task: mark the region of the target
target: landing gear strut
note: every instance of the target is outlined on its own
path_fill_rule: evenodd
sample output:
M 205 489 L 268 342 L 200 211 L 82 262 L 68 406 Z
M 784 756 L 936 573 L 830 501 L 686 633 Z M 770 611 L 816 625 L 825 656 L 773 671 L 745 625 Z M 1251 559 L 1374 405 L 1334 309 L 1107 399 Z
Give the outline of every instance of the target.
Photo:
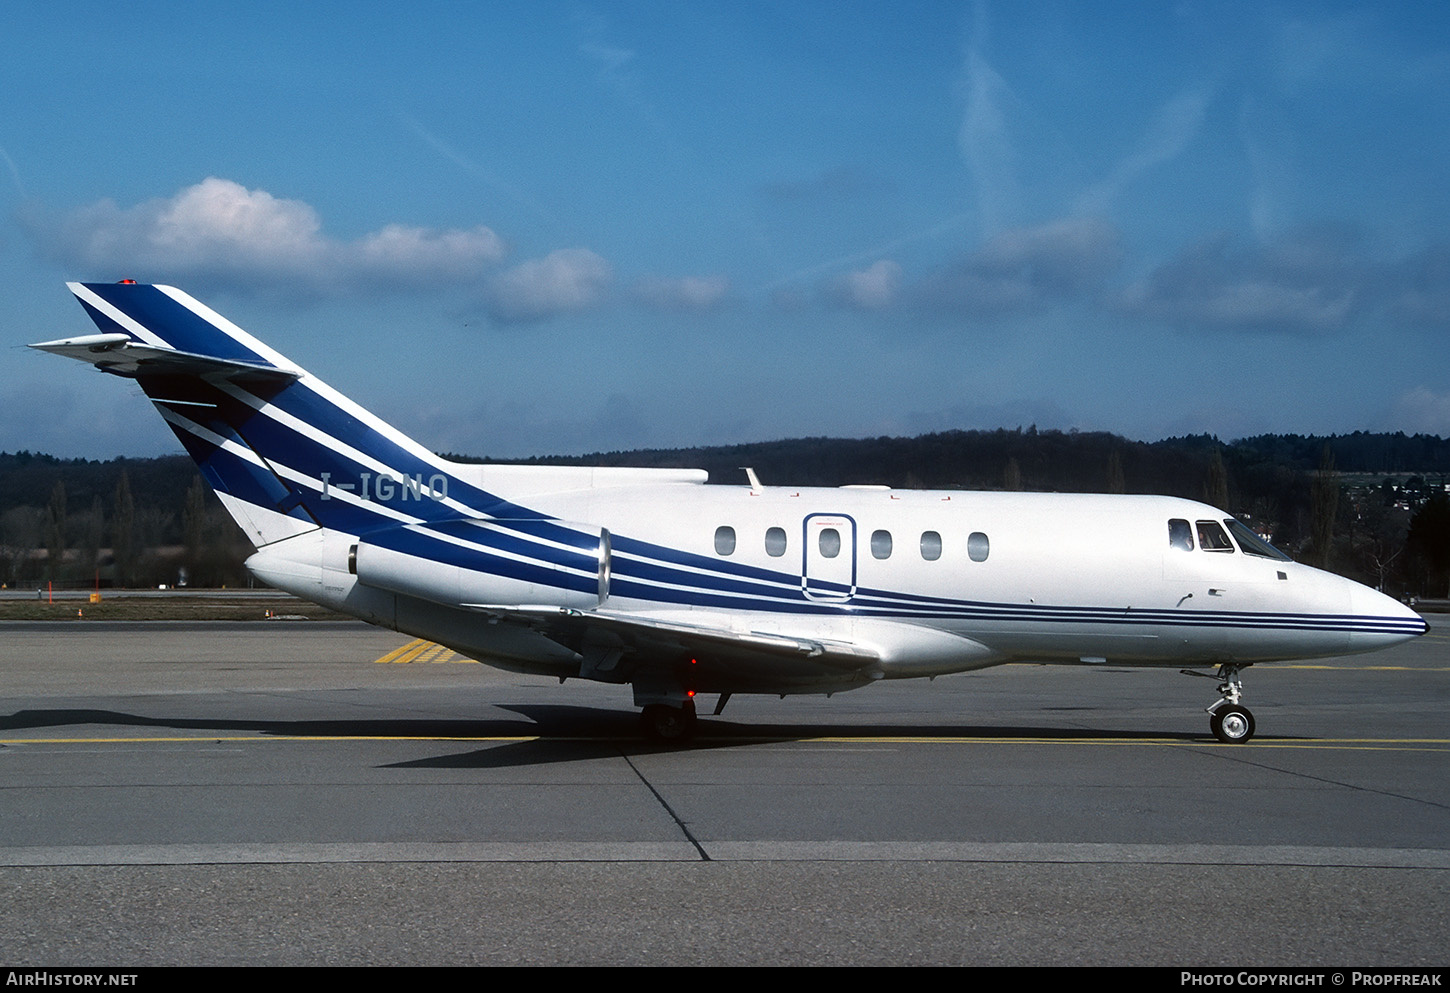
M 1245 707 L 1240 705 L 1243 688 L 1239 675 L 1242 665 L 1224 663 L 1219 668 L 1219 677 L 1222 681 L 1218 687 L 1221 699 L 1207 708 L 1212 732 L 1221 742 L 1228 744 L 1239 744 L 1248 742 L 1255 734 L 1255 723 L 1252 713 Z

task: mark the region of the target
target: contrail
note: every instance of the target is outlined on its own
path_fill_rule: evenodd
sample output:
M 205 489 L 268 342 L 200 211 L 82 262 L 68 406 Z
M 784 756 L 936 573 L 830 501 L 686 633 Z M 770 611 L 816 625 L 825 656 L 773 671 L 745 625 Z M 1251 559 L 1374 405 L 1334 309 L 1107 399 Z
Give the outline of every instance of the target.
M 21 179 L 19 171 L 17 166 L 13 159 L 3 147 L 0 147 L 0 156 L 4 161 L 9 170 L 17 190 L 22 198 L 27 197 L 28 194 Z

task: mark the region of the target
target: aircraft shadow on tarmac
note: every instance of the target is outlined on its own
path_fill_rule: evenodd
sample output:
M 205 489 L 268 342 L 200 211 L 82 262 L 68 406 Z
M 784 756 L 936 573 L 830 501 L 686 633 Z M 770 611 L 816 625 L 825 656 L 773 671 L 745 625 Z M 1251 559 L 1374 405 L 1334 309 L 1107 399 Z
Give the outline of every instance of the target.
M 301 738 L 448 739 L 479 740 L 479 745 L 458 753 L 389 764 L 387 768 L 498 768 L 577 761 L 597 757 L 738 747 L 767 742 L 788 742 L 822 738 L 861 740 L 903 737 L 925 742 L 963 738 L 1011 740 L 1025 738 L 1061 741 L 1128 740 L 1212 743 L 1208 734 L 1143 730 L 1113 730 L 1017 725 L 843 723 L 839 724 L 740 724 L 717 717 L 700 717 L 696 737 L 685 743 L 650 742 L 641 737 L 637 716 L 633 712 L 566 705 L 495 705 L 498 709 L 514 712 L 519 718 L 456 720 L 430 720 L 414 718 L 350 720 L 286 720 L 155 718 L 102 709 L 21 710 L 0 719 L 0 732 L 42 728 L 117 727 L 200 732 L 222 735 L 251 733 Z M 491 742 L 482 739 L 527 739 Z

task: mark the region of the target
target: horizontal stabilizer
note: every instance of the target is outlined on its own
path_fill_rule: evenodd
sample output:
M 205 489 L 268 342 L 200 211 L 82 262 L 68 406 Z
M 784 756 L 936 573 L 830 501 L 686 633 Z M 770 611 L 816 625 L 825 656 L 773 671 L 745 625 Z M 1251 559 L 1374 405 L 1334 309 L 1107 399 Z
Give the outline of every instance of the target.
M 246 382 L 268 381 L 283 382 L 298 379 L 301 370 L 280 367 L 267 363 L 222 358 L 180 351 L 166 347 L 139 343 L 122 332 L 81 336 L 31 344 L 32 348 L 94 364 L 103 371 L 130 378 L 145 376 L 190 375 L 213 379 Z

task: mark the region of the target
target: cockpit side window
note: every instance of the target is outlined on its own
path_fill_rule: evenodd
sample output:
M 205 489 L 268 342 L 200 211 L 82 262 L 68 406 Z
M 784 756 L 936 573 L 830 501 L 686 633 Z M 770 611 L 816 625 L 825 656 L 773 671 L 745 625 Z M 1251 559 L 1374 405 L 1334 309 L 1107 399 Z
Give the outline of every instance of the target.
M 1268 558 L 1280 561 L 1293 561 L 1290 557 L 1272 545 L 1243 522 L 1236 519 L 1232 518 L 1223 520 L 1225 525 L 1233 535 L 1244 554 Z
M 1199 545 L 1204 551 L 1233 553 L 1234 548 L 1223 528 L 1217 523 L 1213 521 L 1196 521 Z
M 1192 551 L 1194 547 L 1191 528 L 1187 520 L 1179 519 L 1171 519 L 1168 523 L 1169 543 L 1171 548 Z

